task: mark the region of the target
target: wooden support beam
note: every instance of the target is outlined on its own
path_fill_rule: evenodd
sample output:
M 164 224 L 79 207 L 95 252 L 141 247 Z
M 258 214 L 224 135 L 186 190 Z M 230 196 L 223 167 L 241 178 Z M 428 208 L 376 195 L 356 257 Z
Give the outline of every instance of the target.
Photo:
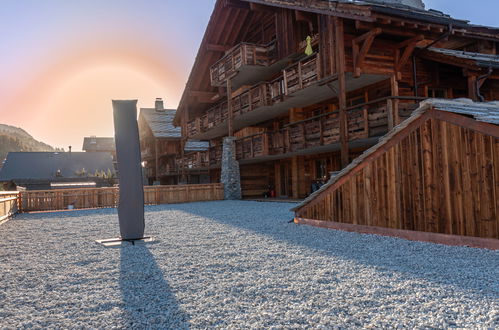
M 252 11 L 261 12 L 274 12 L 275 10 L 275 8 L 273 7 L 260 4 L 256 3 L 251 3 L 249 4 L 251 12 Z
M 223 45 L 211 44 L 207 44 L 206 46 L 206 50 L 208 51 L 217 52 L 221 52 L 223 53 L 227 51 L 231 48 L 231 46 Z
M 295 156 L 291 158 L 291 166 L 292 186 L 292 198 L 296 198 L 295 199 L 299 198 L 299 179 L 298 158 L 299 157 Z
M 214 92 L 198 91 L 189 91 L 188 93 L 188 97 L 195 98 L 198 103 L 215 103 L 220 99 L 220 95 L 219 94 Z
M 373 43 L 376 36 L 382 33 L 382 28 L 374 28 L 374 29 L 352 40 L 353 55 L 354 67 L 354 76 L 357 77 L 361 76 L 362 65 L 366 56 L 370 49 Z M 362 47 L 359 46 L 362 42 Z
M 395 73 L 397 76 L 397 80 L 401 79 L 401 73 L 402 69 L 407 63 L 414 51 L 414 50 L 418 43 L 425 39 L 423 35 L 419 35 L 404 41 L 400 43 L 395 46 L 395 50 L 396 54 L 395 59 Z M 401 54 L 402 47 L 404 49 Z
M 348 124 L 346 108 L 347 108 L 346 99 L 346 72 L 344 35 L 343 18 L 334 17 L 334 25 L 336 46 L 337 76 L 338 74 L 339 92 L 338 96 L 339 104 L 340 137 L 341 149 L 341 160 L 342 168 L 346 167 L 349 162 L 348 131 Z
M 159 179 L 159 154 L 158 139 L 155 139 L 155 181 L 158 181 Z
M 227 79 L 227 86 L 226 84 L 227 92 L 227 97 L 228 117 L 228 121 L 227 119 L 228 127 L 228 136 L 231 137 L 234 135 L 233 122 L 233 111 L 231 99 L 232 95 L 232 92 L 231 79 Z
M 477 76 L 475 75 L 469 75 L 468 78 L 468 97 L 474 101 L 477 101 Z

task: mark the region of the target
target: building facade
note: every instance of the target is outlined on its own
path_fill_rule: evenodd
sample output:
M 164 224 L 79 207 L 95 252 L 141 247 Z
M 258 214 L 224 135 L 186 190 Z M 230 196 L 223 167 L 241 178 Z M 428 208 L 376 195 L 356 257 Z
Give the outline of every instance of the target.
M 208 158 L 210 181 L 219 182 L 221 174 L 222 146 L 225 137 L 235 137 L 235 154 L 240 167 L 240 176 L 243 197 L 271 196 L 301 198 L 306 197 L 328 180 L 331 173 L 340 170 L 411 114 L 421 101 L 430 98 L 469 98 L 476 101 L 491 101 L 499 98 L 499 57 L 497 53 L 499 29 L 476 26 L 433 10 L 425 10 L 421 1 L 364 1 L 357 4 L 343 1 L 221 0 L 216 3 L 173 123 L 182 127 L 182 136 L 209 142 Z

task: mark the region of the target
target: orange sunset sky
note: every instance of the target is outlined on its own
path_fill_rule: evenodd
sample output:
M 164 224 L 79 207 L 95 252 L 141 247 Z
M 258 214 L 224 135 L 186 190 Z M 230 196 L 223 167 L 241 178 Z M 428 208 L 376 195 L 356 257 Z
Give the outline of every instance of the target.
M 213 7 L 215 0 L 193 0 L 189 1 L 159 0 L 134 1 L 130 0 L 97 0 L 75 1 L 51 0 L 0 0 L 0 123 L 22 127 L 37 139 L 56 147 L 73 146 L 73 150 L 81 150 L 83 137 L 92 135 L 103 136 L 113 136 L 111 99 L 139 99 L 139 107 L 152 107 L 155 97 L 162 97 L 170 109 L 177 106 Z M 496 25 L 494 15 L 499 10 L 497 0 L 479 0 L 467 3 L 448 0 L 427 0 L 427 7 L 439 9 L 459 18 L 467 18 L 478 24 Z M 485 6 L 497 9 L 479 12 L 474 8 Z

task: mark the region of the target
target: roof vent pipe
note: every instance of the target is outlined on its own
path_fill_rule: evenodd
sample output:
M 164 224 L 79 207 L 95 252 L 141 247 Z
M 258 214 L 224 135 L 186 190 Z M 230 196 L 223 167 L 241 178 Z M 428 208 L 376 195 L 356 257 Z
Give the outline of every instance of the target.
M 158 111 L 163 111 L 164 109 L 164 104 L 162 98 L 156 98 L 155 105 L 155 110 Z

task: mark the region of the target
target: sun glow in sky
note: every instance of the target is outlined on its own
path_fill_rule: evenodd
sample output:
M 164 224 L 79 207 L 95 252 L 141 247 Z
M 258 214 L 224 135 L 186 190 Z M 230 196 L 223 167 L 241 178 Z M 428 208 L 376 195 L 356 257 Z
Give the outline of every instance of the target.
M 113 136 L 111 99 L 139 99 L 139 107 L 153 106 L 155 97 L 163 97 L 168 108 L 175 108 L 178 104 L 214 4 L 216 0 L 192 0 L 188 1 L 166 0 L 94 0 L 76 1 L 54 0 L 0 0 L 0 123 L 22 127 L 36 138 L 57 147 L 73 146 L 73 150 L 81 150 L 84 135 Z M 495 0 L 479 0 L 467 3 L 453 0 L 426 0 L 427 6 L 449 13 L 458 18 L 471 19 L 475 24 L 495 25 L 495 15 L 499 10 L 499 2 Z

